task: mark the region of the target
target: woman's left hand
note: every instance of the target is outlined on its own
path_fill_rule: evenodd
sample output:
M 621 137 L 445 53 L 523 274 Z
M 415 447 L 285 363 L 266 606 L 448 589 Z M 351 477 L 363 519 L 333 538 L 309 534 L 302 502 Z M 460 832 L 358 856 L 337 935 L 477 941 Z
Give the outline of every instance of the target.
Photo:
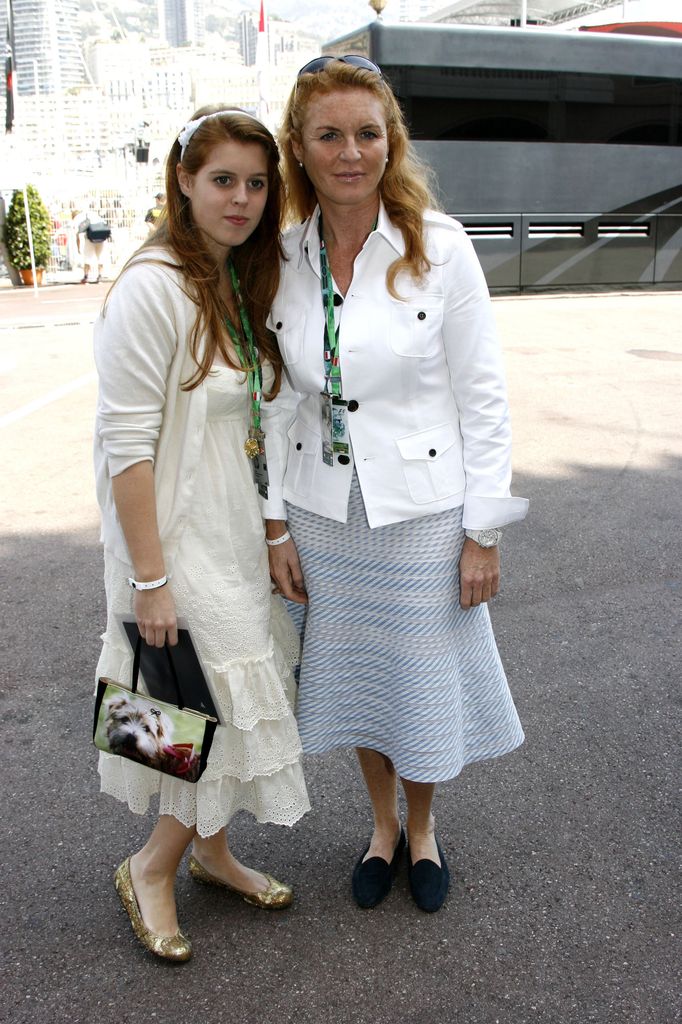
M 460 582 L 460 604 L 462 608 L 467 609 L 488 601 L 498 593 L 500 577 L 500 559 L 498 547 L 482 548 L 473 540 L 467 537 L 464 542 L 459 564 Z

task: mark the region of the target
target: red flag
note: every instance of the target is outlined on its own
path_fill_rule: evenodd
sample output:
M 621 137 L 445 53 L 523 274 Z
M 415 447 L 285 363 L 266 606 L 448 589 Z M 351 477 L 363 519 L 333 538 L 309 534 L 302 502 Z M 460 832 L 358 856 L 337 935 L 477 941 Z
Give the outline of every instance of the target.
M 269 114 L 269 81 L 268 68 L 269 62 L 267 32 L 264 4 L 264 0 L 260 0 L 260 9 L 255 61 L 256 65 L 259 98 L 258 107 L 258 116 L 262 122 L 266 122 Z
M 7 27 L 5 73 L 6 95 L 6 118 L 5 129 L 6 133 L 11 133 L 13 126 L 15 109 L 14 108 L 14 41 L 13 18 L 12 0 L 8 0 L 7 11 Z

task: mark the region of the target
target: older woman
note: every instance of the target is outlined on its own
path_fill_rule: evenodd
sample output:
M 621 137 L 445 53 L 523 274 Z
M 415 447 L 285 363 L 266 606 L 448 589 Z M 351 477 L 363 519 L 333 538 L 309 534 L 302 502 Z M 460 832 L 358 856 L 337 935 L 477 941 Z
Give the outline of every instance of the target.
M 271 318 L 293 391 L 280 396 L 266 412 L 271 495 L 265 505 L 272 577 L 286 598 L 308 603 L 298 706 L 299 730 L 306 753 L 355 746 L 374 811 L 374 832 L 353 871 L 353 894 L 360 907 L 374 907 L 388 892 L 407 841 L 397 811 L 397 777 L 407 799 L 408 870 L 412 895 L 421 910 L 437 911 L 445 900 L 450 876 L 431 813 L 435 784 L 456 777 L 466 764 L 510 752 L 524 740 L 494 640 L 486 603 L 498 592 L 500 528 L 525 516 L 527 501 L 510 496 L 510 431 L 502 363 L 483 274 L 460 224 L 435 211 L 426 173 L 412 153 L 399 107 L 379 68 L 364 57 L 320 58 L 303 67 L 288 103 L 280 139 L 285 158 L 292 215 L 303 222 L 286 237 L 287 261 Z

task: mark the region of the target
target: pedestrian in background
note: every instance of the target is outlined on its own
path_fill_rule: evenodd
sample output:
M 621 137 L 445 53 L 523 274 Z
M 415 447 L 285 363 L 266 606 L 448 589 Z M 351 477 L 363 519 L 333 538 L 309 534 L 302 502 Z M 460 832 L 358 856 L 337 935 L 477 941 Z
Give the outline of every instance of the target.
M 145 222 L 148 226 L 148 233 L 151 234 L 155 230 L 159 223 L 166 204 L 166 195 L 162 192 L 158 192 L 155 196 L 155 205 L 147 210 L 145 217 Z
M 187 845 L 195 844 L 188 868 L 194 880 L 238 893 L 257 908 L 280 909 L 292 903 L 291 887 L 240 863 L 228 848 L 226 827 L 237 810 L 249 810 L 260 821 L 292 825 L 309 807 L 300 761 L 301 748 L 292 708 L 298 640 L 281 598 L 272 596 L 263 526 L 251 467 L 252 439 L 259 434 L 261 400 L 265 406 L 280 387 L 281 360 L 265 323 L 279 280 L 282 186 L 276 142 L 263 124 L 243 111 L 212 106 L 198 110 L 171 148 L 167 164 L 168 215 L 122 270 L 95 328 L 95 356 L 99 379 L 95 448 L 97 491 L 102 513 L 108 619 L 97 674 L 123 681 L 131 675 L 131 656 L 116 617 L 134 612 L 143 640 L 158 647 L 177 644 L 177 615 L 186 617 L 204 670 L 216 696 L 220 717 L 204 774 L 194 785 L 117 756 L 100 754 L 101 789 L 143 814 L 153 794 L 159 793 L 160 816 L 145 846 L 118 867 L 115 885 L 138 938 L 153 954 L 181 962 L 191 957 L 192 944 L 178 924 L 173 885 Z
M 111 238 L 111 229 L 101 213 L 90 208 L 82 214 L 78 225 L 77 238 L 78 253 L 82 255 L 84 273 L 80 283 L 85 285 L 90 279 L 90 272 L 93 267 L 97 267 L 97 276 L 93 283 L 100 283 L 103 274 L 105 245 Z
M 355 746 L 374 811 L 374 833 L 353 870 L 352 891 L 360 907 L 373 907 L 387 895 L 406 843 L 398 810 L 397 781 L 400 777 L 407 801 L 408 871 L 412 895 L 420 909 L 433 912 L 443 906 L 450 873 L 435 831 L 432 804 L 436 784 L 456 777 L 466 764 L 510 752 L 524 739 L 496 647 L 487 606 L 498 590 L 500 528 L 526 515 L 527 501 L 510 496 L 510 431 L 502 360 L 483 274 L 463 226 L 436 210 L 427 174 L 414 156 L 400 109 L 379 67 L 363 57 L 317 58 L 302 69 L 286 106 L 281 135 L 294 228 L 285 238 L 286 261 L 271 318 L 293 392 L 283 393 L 266 413 L 268 438 L 281 437 L 282 449 L 269 448 L 272 489 L 265 506 L 268 538 L 282 542 L 271 548 L 271 573 L 282 593 L 293 601 L 308 601 L 297 713 L 305 753 Z

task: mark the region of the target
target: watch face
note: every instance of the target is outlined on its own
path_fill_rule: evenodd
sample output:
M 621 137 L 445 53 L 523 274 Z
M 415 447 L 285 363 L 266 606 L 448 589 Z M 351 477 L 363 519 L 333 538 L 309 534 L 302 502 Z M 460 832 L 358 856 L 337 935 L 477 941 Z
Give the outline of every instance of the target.
M 482 547 L 487 548 L 496 546 L 499 539 L 497 529 L 489 529 L 480 531 L 477 543 Z

